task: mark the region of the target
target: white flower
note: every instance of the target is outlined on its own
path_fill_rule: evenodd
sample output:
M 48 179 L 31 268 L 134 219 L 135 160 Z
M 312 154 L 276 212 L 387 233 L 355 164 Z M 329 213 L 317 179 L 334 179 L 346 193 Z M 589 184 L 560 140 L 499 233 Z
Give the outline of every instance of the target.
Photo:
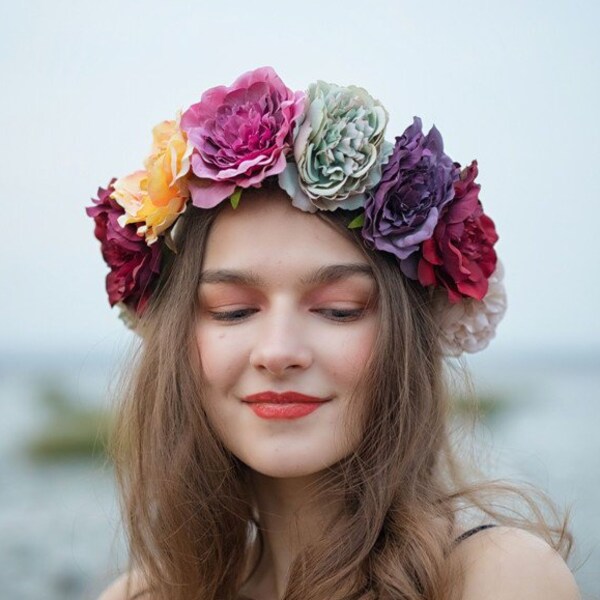
M 440 328 L 442 350 L 446 356 L 458 356 L 463 352 L 475 353 L 485 348 L 495 335 L 496 328 L 506 312 L 507 304 L 506 292 L 503 284 L 504 270 L 499 259 L 495 271 L 490 278 L 488 291 L 485 297 L 480 301 L 468 297 L 456 304 L 449 303 L 446 294 L 441 294 L 435 299 L 434 312 Z

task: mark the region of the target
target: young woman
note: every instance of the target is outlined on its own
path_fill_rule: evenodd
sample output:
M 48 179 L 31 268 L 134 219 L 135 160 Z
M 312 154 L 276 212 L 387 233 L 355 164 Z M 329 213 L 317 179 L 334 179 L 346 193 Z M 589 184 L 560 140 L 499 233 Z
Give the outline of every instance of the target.
M 445 357 L 485 348 L 505 310 L 502 271 L 493 248 L 498 236 L 478 197 L 477 162 L 463 169 L 445 155 L 438 130 L 423 135 L 419 118 L 392 144 L 384 139 L 388 112 L 363 89 L 317 82 L 306 93 L 290 91 L 268 67 L 243 74 L 231 87 L 212 88 L 181 116 L 155 127 L 153 149 L 142 170 L 110 183 L 88 209 L 111 271 L 106 279 L 109 299 L 141 337 L 140 354 L 128 372 L 116 430 L 114 457 L 130 551 L 131 568 L 103 593 L 102 600 L 137 598 L 163 600 L 512 599 L 572 600 L 580 596 L 566 561 L 572 546 L 565 519 L 550 524 L 530 496 L 511 486 L 470 481 L 466 465 L 454 449 Z M 500 493 L 511 493 L 532 510 L 533 516 L 522 518 L 497 510 Z

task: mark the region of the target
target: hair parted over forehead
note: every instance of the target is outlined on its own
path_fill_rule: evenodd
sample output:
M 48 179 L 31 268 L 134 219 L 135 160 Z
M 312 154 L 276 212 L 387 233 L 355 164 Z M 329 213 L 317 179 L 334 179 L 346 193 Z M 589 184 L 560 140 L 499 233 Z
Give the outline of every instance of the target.
M 173 250 L 173 237 L 189 206 L 207 211 L 228 200 L 235 209 L 251 190 L 275 186 L 284 191 L 293 206 L 308 213 L 348 213 L 347 228 L 359 230 L 361 243 L 372 250 L 389 254 L 404 277 L 436 292 L 434 315 L 439 325 L 441 348 L 450 357 L 484 349 L 493 337 L 507 307 L 502 268 L 494 247 L 498 239 L 493 221 L 485 214 L 479 196 L 477 160 L 464 168 L 445 153 L 441 134 L 434 125 L 426 135 L 418 116 L 393 143 L 385 138 L 388 111 L 363 88 L 316 81 L 304 92 L 289 89 L 271 67 L 262 67 L 241 75 L 230 87 L 220 86 L 207 90 L 199 101 L 172 119 L 154 126 L 152 148 L 141 169 L 118 179 L 114 178 L 86 210 L 95 223 L 95 233 L 110 271 L 105 282 L 111 307 L 118 306 L 127 325 L 134 329 L 155 293 L 163 267 Z

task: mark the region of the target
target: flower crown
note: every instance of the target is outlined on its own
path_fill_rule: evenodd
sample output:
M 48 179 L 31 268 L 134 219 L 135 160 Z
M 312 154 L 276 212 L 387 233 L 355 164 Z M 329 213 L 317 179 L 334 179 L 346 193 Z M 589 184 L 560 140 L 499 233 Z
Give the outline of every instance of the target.
M 498 239 L 493 221 L 484 213 L 479 194 L 477 160 L 464 168 L 444 154 L 442 137 L 434 125 L 425 136 L 418 116 L 393 144 L 384 138 L 389 113 L 361 87 L 344 87 L 317 80 L 306 92 L 290 90 L 270 66 L 242 74 L 230 87 L 218 86 L 204 92 L 200 101 L 172 120 L 163 121 L 153 129 L 153 145 L 143 169 L 111 182 L 85 210 L 95 221 L 95 236 L 101 243 L 102 256 L 110 269 L 105 282 L 111 306 L 119 305 L 126 324 L 134 329 L 157 283 L 164 253 L 174 251 L 170 233 L 188 204 L 207 210 L 228 199 L 235 209 L 245 188 L 260 188 L 266 178 L 277 177 L 278 185 L 289 194 L 293 206 L 307 212 L 342 209 L 360 211 L 347 227 L 360 229 L 366 247 L 395 255 L 404 276 L 436 290 L 434 309 L 439 323 L 444 353 L 453 356 L 486 348 L 507 308 L 502 267 L 493 248 Z

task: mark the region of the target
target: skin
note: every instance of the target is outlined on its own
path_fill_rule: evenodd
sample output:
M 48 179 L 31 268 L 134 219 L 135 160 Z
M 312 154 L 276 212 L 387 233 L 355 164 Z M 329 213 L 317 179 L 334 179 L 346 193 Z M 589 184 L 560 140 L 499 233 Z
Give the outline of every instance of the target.
M 285 194 L 276 191 L 243 197 L 237 209 L 226 209 L 217 217 L 209 236 L 202 272 L 225 269 L 251 271 L 262 280 L 257 284 L 205 282 L 199 286 L 200 305 L 195 334 L 201 368 L 207 385 L 204 410 L 226 447 L 250 468 L 256 505 L 265 535 L 265 553 L 259 571 L 245 592 L 264 599 L 281 597 L 286 586 L 288 569 L 298 551 L 321 531 L 324 521 L 336 507 L 332 504 L 308 509 L 309 486 L 327 469 L 349 454 L 361 440 L 359 421 L 350 409 L 350 398 L 374 344 L 378 325 L 375 280 L 367 274 L 354 274 L 339 280 L 316 284 L 303 282 L 319 268 L 346 263 L 369 265 L 359 249 L 316 216 L 294 208 Z M 331 400 L 306 417 L 290 420 L 265 420 L 256 415 L 241 399 L 246 395 L 268 390 L 294 391 Z M 223 313 L 233 313 L 223 321 Z

